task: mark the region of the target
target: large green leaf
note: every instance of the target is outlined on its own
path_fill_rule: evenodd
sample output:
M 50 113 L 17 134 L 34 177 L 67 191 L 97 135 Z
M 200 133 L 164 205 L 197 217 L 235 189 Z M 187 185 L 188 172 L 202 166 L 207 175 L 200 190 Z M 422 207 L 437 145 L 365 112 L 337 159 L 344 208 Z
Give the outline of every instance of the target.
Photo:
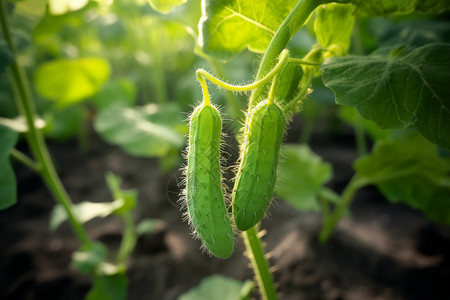
M 381 141 L 377 141 L 371 154 L 360 158 L 355 162 L 354 167 L 358 176 L 363 177 L 369 182 L 376 185 L 389 201 L 396 203 L 401 202 L 421 211 L 430 219 L 450 225 L 450 161 L 439 156 L 436 146 L 430 143 L 421 136 L 415 132 L 410 132 L 404 136 Z
M 253 287 L 253 283 L 250 281 L 242 282 L 229 278 L 219 275 L 215 275 L 208 277 L 201 282 L 200 285 L 181 295 L 177 300 L 245 300 L 249 299 L 249 295 Z
M 450 149 L 450 90 L 448 86 L 448 80 L 450 76 L 450 44 L 430 44 L 416 49 L 404 48 L 396 49 L 387 54 L 383 53 L 375 53 L 369 56 L 353 56 L 332 58 L 326 61 L 322 67 L 324 84 L 335 92 L 337 103 L 356 107 L 359 112 L 363 117 L 373 121 L 383 128 L 399 129 L 412 125 L 429 140 L 440 145 L 446 149 Z
M 17 199 L 17 186 L 13 168 L 11 166 L 9 157 L 11 149 L 13 149 L 17 141 L 18 135 L 17 133 L 4 126 L 0 125 L 0 192 L 0 210 L 5 209 L 16 203 Z
M 379 46 L 388 46 L 392 47 L 405 45 L 418 47 L 433 43 L 450 43 L 450 20 L 428 19 L 416 19 L 398 22 L 384 18 L 374 18 L 370 20 L 370 27 L 377 38 Z
M 302 145 L 284 145 L 281 150 L 282 159 L 278 167 L 275 191 L 277 195 L 300 210 L 309 210 L 320 211 L 321 207 L 318 196 L 322 189 L 324 184 L 332 178 L 332 168 L 331 164 L 324 162 L 319 156 L 312 152 L 308 146 Z
M 183 4 L 187 2 L 187 0 L 147 0 L 147 1 L 153 9 L 161 13 L 166 14 L 176 7 Z
M 160 157 L 167 155 L 172 149 L 180 149 L 184 147 L 185 141 L 184 135 L 186 132 L 186 127 L 183 123 L 183 117 L 177 105 L 160 105 L 153 104 L 143 107 L 130 108 L 116 105 L 110 106 L 100 111 L 95 120 L 94 126 L 96 130 L 106 141 L 120 146 L 127 152 L 133 155 L 139 156 Z
M 356 5 L 356 12 L 361 15 L 368 15 L 372 16 L 377 15 L 386 15 L 395 13 L 400 14 L 406 14 L 411 13 L 415 11 L 422 12 L 440 12 L 446 9 L 450 9 L 450 4 L 449 0 L 418 0 L 414 1 L 410 0 L 382 0 L 384 1 L 376 0 L 351 0 L 352 4 Z
M 108 79 L 110 72 L 108 63 L 103 58 L 93 58 L 63 59 L 58 59 L 40 65 L 35 74 L 35 85 L 38 92 L 41 96 L 58 102 L 62 106 L 73 104 L 95 94 L 106 81 Z
M 278 1 L 253 1 L 239 0 L 235 1 L 223 0 L 207 0 L 202 2 L 203 8 L 203 15 L 200 21 L 200 32 L 199 43 L 205 53 L 216 57 L 220 59 L 228 59 L 237 54 L 246 48 L 257 53 L 263 53 L 266 49 L 277 29 L 298 1 L 294 0 Z

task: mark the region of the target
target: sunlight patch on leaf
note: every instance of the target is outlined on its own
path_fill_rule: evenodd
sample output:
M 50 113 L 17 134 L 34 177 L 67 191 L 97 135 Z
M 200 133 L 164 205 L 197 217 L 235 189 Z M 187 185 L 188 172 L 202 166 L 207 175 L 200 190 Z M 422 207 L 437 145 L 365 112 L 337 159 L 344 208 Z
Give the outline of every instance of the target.
M 24 117 L 22 116 L 18 116 L 17 118 L 13 119 L 0 117 L 0 125 L 2 125 L 9 128 L 14 131 L 21 133 L 27 132 L 28 130 L 28 126 Z M 37 116 L 34 120 L 34 124 L 37 129 L 41 129 L 45 127 L 46 126 L 46 122 L 42 119 L 38 117 Z
M 84 7 L 89 1 L 90 0 L 49 0 L 48 4 L 50 13 L 54 15 L 61 15 L 66 13 L 72 11 L 78 10 Z
M 187 0 L 147 0 L 147 1 L 152 8 L 156 11 L 163 14 L 166 14 L 176 7 L 181 5 L 187 2 Z
M 124 199 L 118 199 L 112 202 L 84 202 L 78 203 L 73 205 L 73 210 L 75 214 L 78 218 L 80 222 L 85 223 L 93 219 L 98 217 L 103 218 L 109 216 L 124 205 Z M 50 230 L 55 230 L 64 222 L 68 219 L 67 214 L 63 206 L 58 204 L 53 209 L 50 216 L 49 226 Z
M 293 0 L 283 1 L 250 1 L 240 0 L 236 1 L 218 0 L 207 0 L 202 3 L 203 14 L 199 26 L 200 30 L 199 43 L 205 53 L 224 60 L 228 59 L 236 55 L 246 48 L 257 53 L 263 53 L 266 49 L 276 31 L 286 17 L 298 1 Z
M 107 80 L 110 74 L 110 69 L 108 63 L 103 58 L 90 58 L 66 59 L 57 59 L 43 64 L 39 66 L 35 73 L 35 84 L 37 91 L 42 97 L 55 101 L 61 106 L 67 106 L 83 100 L 95 94 Z

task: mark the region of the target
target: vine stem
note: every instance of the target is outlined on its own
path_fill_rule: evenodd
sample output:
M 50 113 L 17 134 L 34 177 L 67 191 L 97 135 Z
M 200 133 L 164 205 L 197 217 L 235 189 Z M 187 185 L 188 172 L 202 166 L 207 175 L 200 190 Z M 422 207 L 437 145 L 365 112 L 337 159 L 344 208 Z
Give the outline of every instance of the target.
M 257 231 L 255 227 L 254 227 L 246 231 L 242 232 L 242 237 L 244 241 L 255 275 L 263 300 L 276 300 L 277 296 L 272 275 L 269 269 L 269 265 L 265 257 L 263 246 L 259 237 L 258 236 Z
M 275 67 L 267 74 L 259 80 L 247 85 L 233 85 L 225 82 L 217 78 L 210 74 L 204 69 L 197 69 L 196 74 L 197 78 L 202 88 L 203 92 L 204 105 L 210 105 L 210 98 L 205 79 L 207 79 L 214 84 L 222 88 L 232 91 L 236 92 L 249 91 L 254 89 L 266 83 L 272 78 L 279 72 L 286 62 L 288 58 L 289 52 L 288 50 L 283 50 L 279 57 L 279 60 Z
M 6 2 L 1 0 L 0 7 L 0 21 L 4 37 L 14 58 L 10 68 L 12 83 L 17 107 L 20 114 L 24 116 L 29 130 L 25 134 L 26 139 L 33 155 L 40 167 L 38 171 L 42 178 L 54 197 L 64 208 L 68 216 L 69 221 L 77 237 L 82 244 L 89 244 L 90 240 L 83 226 L 74 213 L 72 202 L 58 176 L 50 156 L 42 134 L 35 126 L 34 121 L 36 114 L 33 100 L 28 81 L 23 71 L 17 62 L 16 57 L 16 51 L 11 36 L 8 22 L 6 18 L 5 8 Z
M 319 241 L 322 245 L 326 242 L 333 231 L 337 223 L 343 215 L 344 211 L 350 204 L 353 200 L 356 193 L 359 189 L 369 184 L 370 184 L 370 180 L 355 175 L 350 181 L 347 185 L 343 192 L 339 203 L 330 215 L 324 216 L 324 224 L 321 231 L 319 235 Z
M 133 219 L 131 214 L 132 213 L 128 212 L 122 216 L 122 218 L 125 224 L 125 228 L 121 243 L 118 251 L 116 261 L 118 265 L 124 265 L 127 259 L 131 253 L 135 246 L 137 238 L 136 237 L 136 231 Z
M 242 114 L 241 108 L 237 98 L 232 92 L 228 91 L 224 93 L 224 96 L 228 107 L 231 108 L 230 110 L 232 114 L 232 119 L 240 119 Z M 224 72 L 222 64 L 220 63 L 215 59 L 211 57 L 207 56 L 205 56 L 205 58 L 209 63 L 213 69 L 215 74 L 217 74 L 219 77 L 224 78 Z
M 266 73 L 268 73 L 274 64 L 275 60 L 287 45 L 292 36 L 302 27 L 317 6 L 332 1 L 320 0 L 300 0 L 293 9 L 280 26 L 271 41 L 262 59 L 256 76 L 256 80 L 263 78 Z M 250 98 L 248 112 L 259 102 L 262 95 L 268 91 L 263 87 L 254 90 Z

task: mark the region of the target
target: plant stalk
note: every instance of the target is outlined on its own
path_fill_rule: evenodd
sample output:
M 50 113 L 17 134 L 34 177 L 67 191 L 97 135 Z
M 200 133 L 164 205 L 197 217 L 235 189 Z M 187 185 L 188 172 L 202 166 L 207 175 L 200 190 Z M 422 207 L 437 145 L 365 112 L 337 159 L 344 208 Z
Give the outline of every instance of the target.
M 308 19 L 311 14 L 317 6 L 326 2 L 330 2 L 331 1 L 313 0 L 300 0 L 283 22 L 278 29 L 270 43 L 261 61 L 255 80 L 259 80 L 272 69 L 276 62 L 278 57 L 282 51 L 287 45 L 292 36 L 301 28 Z M 261 97 L 268 92 L 267 86 L 263 86 L 254 90 L 250 96 L 248 112 L 259 102 Z
M 29 130 L 25 134 L 26 139 L 33 155 L 40 167 L 39 173 L 55 199 L 63 206 L 68 216 L 71 225 L 77 237 L 82 244 L 86 244 L 90 243 L 87 233 L 74 213 L 72 202 L 58 176 L 50 156 L 41 131 L 35 127 L 34 120 L 36 113 L 28 81 L 23 71 L 18 64 L 16 58 L 16 50 L 14 46 L 10 32 L 9 25 L 6 18 L 5 7 L 5 2 L 0 3 L 0 21 L 4 37 L 14 58 L 10 67 L 13 89 L 16 93 L 15 98 L 19 113 L 24 116 Z
M 224 94 L 225 99 L 227 104 L 227 107 L 231 107 L 232 119 L 236 119 L 237 120 L 241 119 L 243 113 L 241 109 L 240 105 L 236 97 L 233 93 L 229 91 L 225 91 Z M 207 60 L 213 69 L 215 74 L 220 78 L 224 78 L 224 71 L 222 66 L 217 60 L 213 58 L 207 57 Z
M 124 265 L 130 255 L 136 244 L 137 236 L 135 228 L 134 221 L 130 212 L 128 212 L 122 216 L 122 218 L 125 224 L 125 229 L 123 234 L 122 239 L 117 255 L 116 261 L 118 265 Z
M 361 177 L 355 175 L 350 181 L 342 193 L 340 201 L 333 211 L 324 218 L 324 224 L 321 231 L 319 235 L 319 241 L 322 245 L 326 242 L 333 231 L 337 223 L 343 215 L 345 208 L 347 208 L 353 200 L 356 193 L 359 189 L 369 184 L 369 181 Z
M 23 153 L 16 149 L 12 149 L 10 153 L 11 157 L 15 159 L 17 161 L 21 163 L 25 166 L 27 167 L 34 172 L 40 175 L 41 169 L 40 165 Z
M 254 227 L 246 231 L 242 232 L 242 236 L 249 256 L 262 297 L 263 300 L 274 300 L 278 299 L 277 296 L 272 275 L 269 269 L 269 265 L 265 257 L 264 250 L 260 239 L 257 234 L 257 229 Z

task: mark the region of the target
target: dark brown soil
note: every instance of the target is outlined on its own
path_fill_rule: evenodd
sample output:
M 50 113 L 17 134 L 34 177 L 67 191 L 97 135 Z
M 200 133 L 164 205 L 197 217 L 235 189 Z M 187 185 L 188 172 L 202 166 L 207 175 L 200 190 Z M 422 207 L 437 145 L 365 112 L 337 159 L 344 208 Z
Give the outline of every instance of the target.
M 281 299 L 286 300 L 314 299 L 371 300 L 437 300 L 450 299 L 450 228 L 431 223 L 419 213 L 404 206 L 388 204 L 373 187 L 359 192 L 352 208 L 352 217 L 341 220 L 335 233 L 327 244 L 320 245 L 316 242 L 321 223 L 321 215 L 314 213 L 299 212 L 279 199 L 271 210 L 270 217 L 261 225 L 267 232 L 264 238 Z M 138 189 L 139 193 L 139 206 L 134 219 L 153 218 L 162 220 L 156 231 L 141 238 L 129 264 L 129 300 L 151 299 L 166 300 L 175 299 L 209 275 L 218 273 L 241 280 L 252 278 L 252 271 L 248 266 L 248 259 L 243 255 L 244 247 L 239 240 L 234 256 L 227 260 L 218 260 L 200 252 L 200 242 L 190 238 L 188 226 L 182 219 L 180 209 L 176 202 L 178 191 L 177 184 L 179 173 L 164 174 L 160 171 L 157 160 L 132 157 L 125 154 L 118 148 L 106 145 L 93 135 L 89 153 L 81 154 L 74 142 L 52 143 L 51 149 L 63 182 L 74 201 L 110 201 L 111 197 L 104 181 L 104 173 L 109 170 L 123 178 L 125 187 Z M 36 175 L 17 164 L 19 199 L 18 204 L 0 213 L 0 299 L 65 299 L 82 299 L 90 287 L 90 278 L 79 274 L 70 267 L 71 253 L 79 247 L 69 227 L 65 224 L 53 233 L 48 230 L 49 215 L 54 203 L 48 191 Z M 339 192 L 352 175 L 351 162 L 356 157 L 352 144 L 352 138 L 339 136 L 335 139 L 318 139 L 312 143 L 314 150 L 334 165 L 335 177 L 330 186 Z M 91 237 L 102 241 L 114 248 L 120 243 L 122 223 L 113 218 L 88 222 L 88 229 Z

